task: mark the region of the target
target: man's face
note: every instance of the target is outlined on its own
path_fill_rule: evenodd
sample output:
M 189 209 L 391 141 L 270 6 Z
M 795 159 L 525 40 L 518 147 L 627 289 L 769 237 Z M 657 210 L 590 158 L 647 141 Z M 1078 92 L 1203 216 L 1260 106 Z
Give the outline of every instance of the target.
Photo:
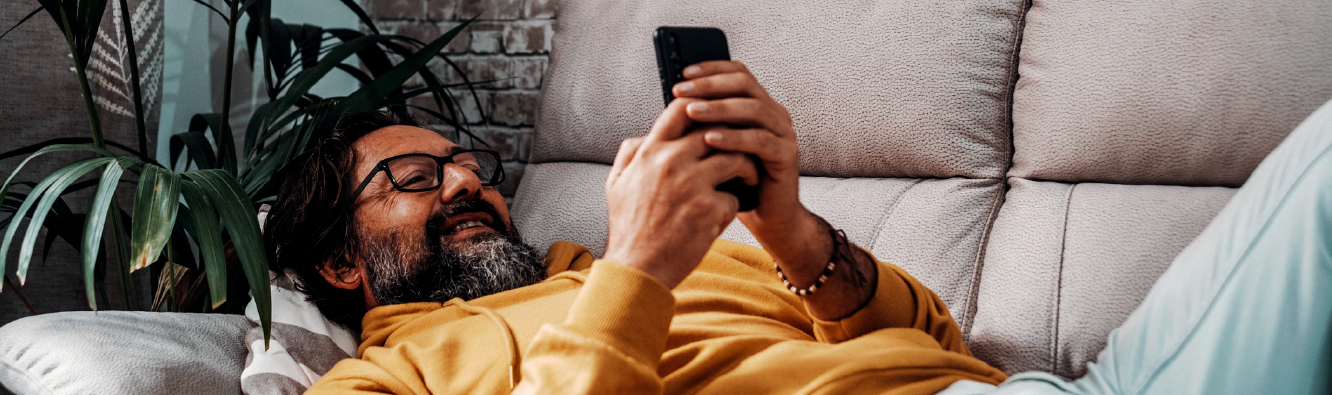
M 441 174 L 441 186 L 436 191 L 406 192 L 396 190 L 385 171 L 378 172 L 353 204 L 355 214 L 352 223 L 357 241 L 355 258 L 368 306 L 426 301 L 444 301 L 457 297 L 470 299 L 535 283 L 545 278 L 546 270 L 533 248 L 523 243 L 511 224 L 504 198 L 492 187 L 483 187 L 475 173 L 458 165 L 446 164 Z M 412 153 L 447 156 L 459 147 L 433 131 L 407 126 L 391 126 L 373 132 L 353 143 L 358 156 L 353 180 L 359 184 L 385 158 Z

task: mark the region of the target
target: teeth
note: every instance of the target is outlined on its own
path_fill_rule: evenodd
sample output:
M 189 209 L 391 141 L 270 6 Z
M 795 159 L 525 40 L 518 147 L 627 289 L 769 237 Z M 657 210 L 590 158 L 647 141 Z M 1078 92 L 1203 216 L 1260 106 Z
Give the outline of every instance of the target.
M 467 221 L 460 224 L 456 226 L 453 230 L 453 232 L 459 232 L 474 227 L 485 226 L 483 222 L 474 220 L 472 221 Z

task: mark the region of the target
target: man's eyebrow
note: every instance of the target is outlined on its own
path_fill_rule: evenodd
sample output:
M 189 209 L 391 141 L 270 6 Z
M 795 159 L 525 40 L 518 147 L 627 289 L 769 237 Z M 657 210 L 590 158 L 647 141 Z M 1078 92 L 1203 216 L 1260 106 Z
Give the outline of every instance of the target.
M 467 149 L 463 147 L 458 145 L 453 145 L 450 149 L 446 151 L 445 156 L 448 156 L 453 155 L 459 152 L 464 151 Z

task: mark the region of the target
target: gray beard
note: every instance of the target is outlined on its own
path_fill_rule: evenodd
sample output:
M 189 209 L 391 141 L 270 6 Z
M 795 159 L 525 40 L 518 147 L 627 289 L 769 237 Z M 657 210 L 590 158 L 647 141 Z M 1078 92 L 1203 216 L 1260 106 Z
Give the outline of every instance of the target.
M 414 238 L 401 230 L 378 236 L 360 235 L 361 252 L 372 296 L 382 305 L 422 302 L 443 302 L 455 298 L 469 300 L 537 283 L 547 278 L 547 270 L 534 248 L 522 242 L 517 232 L 504 226 L 496 214 L 496 232 L 482 234 L 452 243 L 437 230 L 443 221 L 443 215 L 436 214 L 428 223 L 426 231 Z

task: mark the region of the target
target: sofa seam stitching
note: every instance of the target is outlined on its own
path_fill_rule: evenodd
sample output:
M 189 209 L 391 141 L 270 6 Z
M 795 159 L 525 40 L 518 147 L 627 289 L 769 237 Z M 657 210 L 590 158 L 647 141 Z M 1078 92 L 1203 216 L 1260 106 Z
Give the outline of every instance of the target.
M 912 189 L 924 181 L 923 179 L 914 179 L 912 184 L 907 187 L 893 204 L 880 222 L 878 227 L 870 243 L 870 250 L 873 251 L 875 250 L 880 237 L 895 212 L 896 208 L 900 205 L 901 200 L 903 200 Z
M 1078 184 L 1072 184 L 1068 189 L 1065 202 L 1065 215 L 1063 221 L 1063 225 L 1057 270 L 1053 313 L 1051 343 L 1051 365 L 1049 371 L 1058 374 L 1059 354 L 1059 323 L 1061 308 L 1063 286 L 1062 285 L 1068 230 L 1068 222 L 1071 210 L 1071 202 L 1074 190 Z
M 1004 175 L 1010 175 L 1014 166 L 1014 159 L 1016 155 L 1015 132 L 1015 124 L 1013 120 L 1016 84 L 1020 78 L 1019 70 L 1021 58 L 1020 54 L 1025 35 L 1025 29 L 1028 22 L 1028 16 L 1033 4 L 1033 0 L 1023 0 L 1016 28 L 1011 38 L 1012 43 L 1009 64 L 1011 68 L 1008 72 L 1008 79 L 1005 85 L 1006 91 L 1006 114 L 1008 129 L 1008 144 L 1009 152 L 1007 158 L 1007 166 L 1004 171 Z
M 1006 194 L 1008 190 L 1008 184 L 1006 180 L 998 180 L 998 195 L 993 202 L 986 220 L 986 224 L 972 265 L 973 270 L 972 279 L 968 293 L 967 306 L 964 312 L 965 328 L 961 328 L 964 343 L 968 342 L 973 325 L 974 317 L 978 309 L 979 287 L 981 281 L 987 247 L 1000 209 L 1005 201 Z

